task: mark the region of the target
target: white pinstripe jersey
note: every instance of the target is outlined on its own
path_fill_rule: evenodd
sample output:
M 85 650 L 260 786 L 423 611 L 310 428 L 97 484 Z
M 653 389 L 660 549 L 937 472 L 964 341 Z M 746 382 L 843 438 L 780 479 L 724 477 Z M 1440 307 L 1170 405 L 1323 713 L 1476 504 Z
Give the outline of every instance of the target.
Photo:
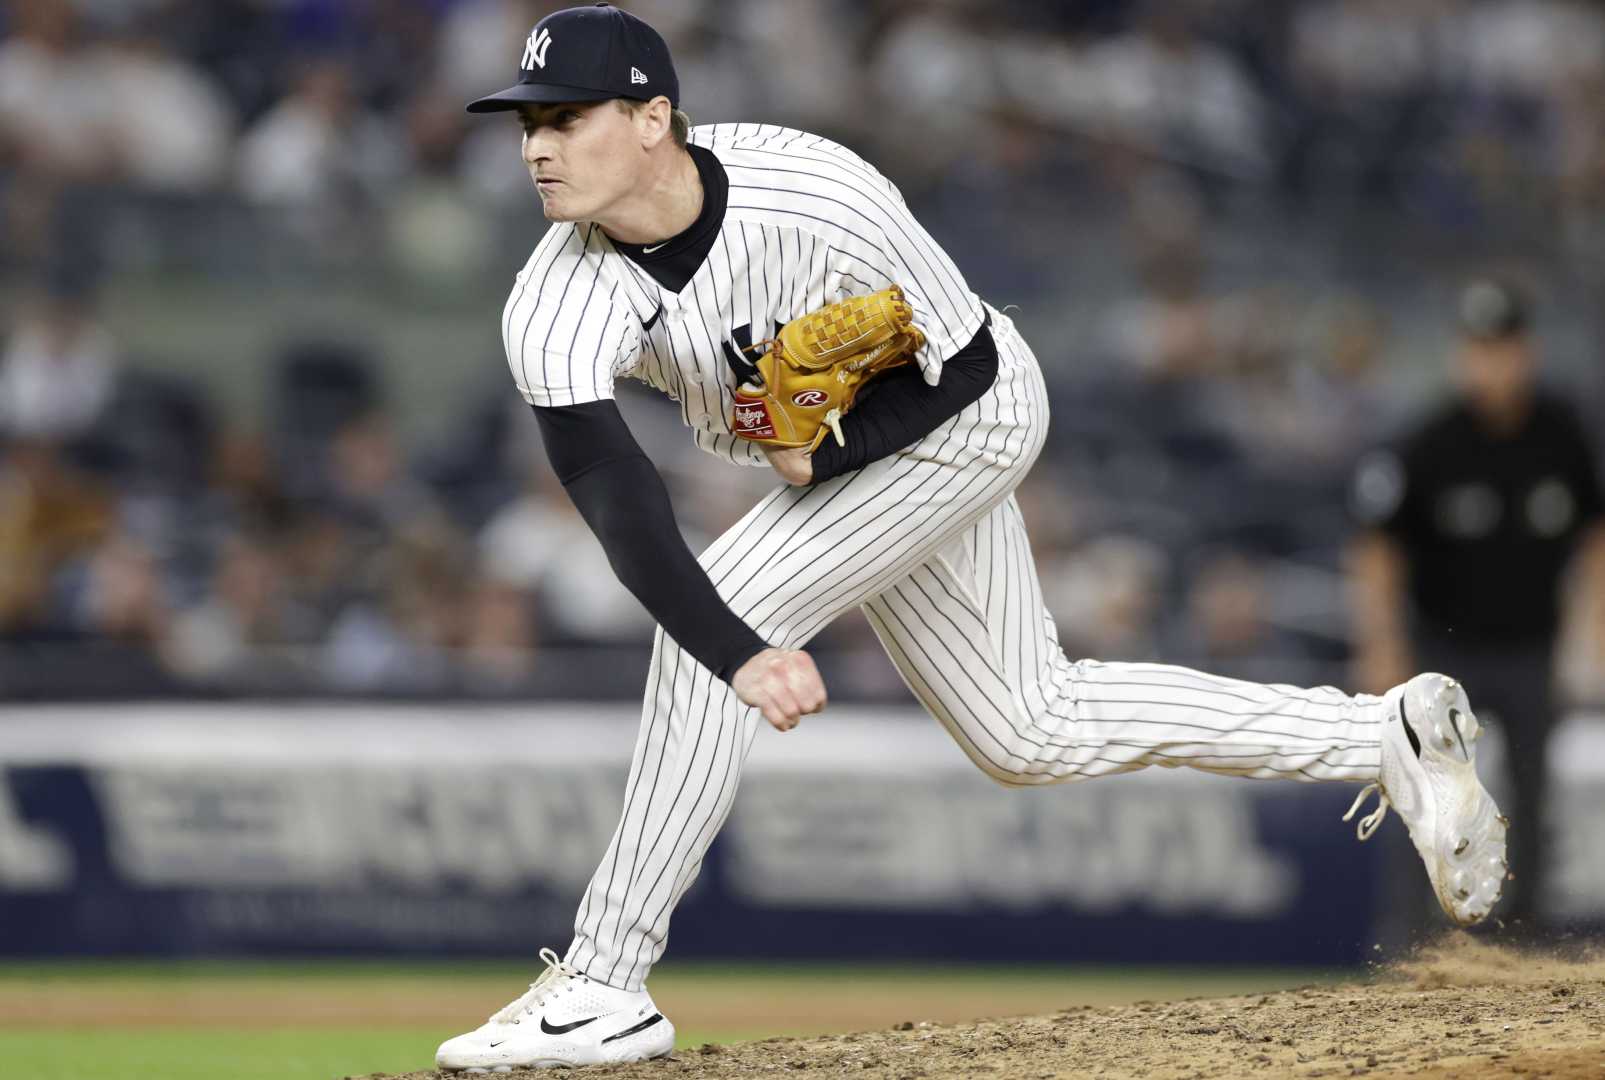
M 601 229 L 590 223 L 557 223 L 550 227 L 517 278 L 502 315 L 502 333 L 518 391 L 534 406 L 561 406 L 612 398 L 615 379 L 632 376 L 676 399 L 699 447 L 736 463 L 765 465 L 768 461 L 753 444 L 730 433 L 729 420 L 735 379 L 720 348 L 726 339 L 744 345 L 773 335 L 775 327 L 845 296 L 866 294 L 896 283 L 903 288 L 928 339 L 917 358 L 927 383 L 937 383 L 943 362 L 967 344 L 982 324 L 983 306 L 944 251 L 914 219 L 897 189 L 867 162 L 837 143 L 804 132 L 770 125 L 722 124 L 693 128 L 690 141 L 715 153 L 729 178 L 728 204 L 720 231 L 705 261 L 678 294 L 659 284 L 615 248 Z

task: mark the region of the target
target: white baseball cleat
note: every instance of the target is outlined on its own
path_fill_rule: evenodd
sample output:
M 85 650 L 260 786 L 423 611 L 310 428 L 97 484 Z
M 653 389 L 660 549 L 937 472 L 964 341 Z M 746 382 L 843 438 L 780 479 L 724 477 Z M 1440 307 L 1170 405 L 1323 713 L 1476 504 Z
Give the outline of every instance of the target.
M 1398 811 L 1422 859 L 1440 904 L 1454 922 L 1465 927 L 1483 920 L 1498 900 L 1506 874 L 1506 821 L 1475 774 L 1475 746 L 1481 729 L 1458 682 L 1441 674 L 1423 673 L 1386 694 L 1379 779 L 1362 790 L 1343 820 L 1349 821 L 1372 790 L 1379 790 L 1379 807 L 1360 821 L 1356 832 L 1362 842 L 1374 834 L 1390 805 Z
M 548 968 L 526 992 L 473 1031 L 448 1040 L 437 1049 L 436 1064 L 441 1070 L 474 1073 L 508 1072 L 517 1067 L 541 1068 L 641 1061 L 669 1054 L 674 1044 L 674 1026 L 659 1012 L 646 991 L 622 991 L 596 982 L 564 963 L 549 949 L 541 949 L 540 956 Z

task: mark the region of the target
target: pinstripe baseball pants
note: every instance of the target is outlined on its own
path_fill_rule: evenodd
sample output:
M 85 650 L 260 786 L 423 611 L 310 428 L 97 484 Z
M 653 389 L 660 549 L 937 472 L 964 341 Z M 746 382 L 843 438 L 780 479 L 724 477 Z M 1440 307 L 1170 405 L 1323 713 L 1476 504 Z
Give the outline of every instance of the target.
M 839 614 L 860 605 L 910 689 L 983 771 L 1003 784 L 1025 786 L 1108 775 L 1158 765 L 1268 778 L 1370 781 L 1380 768 L 1379 698 L 1221 678 L 1172 665 L 1068 660 L 1044 605 L 1014 491 L 1041 449 L 1047 426 L 1047 399 L 1038 363 L 1006 317 L 992 313 L 1001 362 L 996 383 L 980 400 L 913 447 L 848 475 L 809 488 L 785 487 L 772 492 L 700 558 L 725 601 L 769 643 L 798 648 Z M 621 821 L 581 904 L 567 961 L 594 979 L 628 990 L 639 989 L 665 947 L 670 916 L 734 803 L 740 771 L 762 717 L 658 631 Z

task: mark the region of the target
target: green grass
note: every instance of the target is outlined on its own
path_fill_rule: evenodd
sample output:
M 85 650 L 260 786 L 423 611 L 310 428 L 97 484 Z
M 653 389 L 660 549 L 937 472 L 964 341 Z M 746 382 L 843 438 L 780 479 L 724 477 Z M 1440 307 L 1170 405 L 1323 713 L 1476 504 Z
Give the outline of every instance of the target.
M 376 1072 L 399 1073 L 429 1068 L 436 1045 L 515 994 L 538 966 L 499 963 L 273 962 L 212 960 L 180 963 L 132 962 L 0 963 L 0 1075 L 18 1080 L 327 1080 Z M 973 1017 L 1008 1012 L 1046 1012 L 1076 1004 L 1259 992 L 1330 979 L 1333 973 L 1279 970 L 1192 970 L 1129 968 L 983 968 L 946 965 L 790 965 L 783 966 L 670 964 L 654 973 L 653 992 L 673 1018 L 684 1016 L 677 1043 L 684 1047 L 785 1034 L 773 1011 L 743 1018 L 741 1002 L 830 1002 L 848 993 L 882 1005 L 878 1019 L 816 1015 L 814 1030 L 850 1030 L 923 1017 L 933 1001 Z M 305 1016 L 274 1022 L 275 1002 L 294 1001 L 298 991 L 340 1002 L 382 1002 L 360 1023 L 307 1023 Z M 104 1011 L 125 1002 L 143 1006 L 160 1000 L 173 1010 L 158 1027 L 128 1027 L 107 1020 Z M 255 1023 L 230 1026 L 198 1024 L 182 1010 L 220 1001 L 244 1002 Z M 4 1015 L 7 1001 L 51 1001 L 48 1021 L 24 1026 Z M 385 1021 L 383 1001 L 386 994 L 415 1002 L 407 1016 Z M 905 1010 L 894 1019 L 884 1015 L 886 1008 Z
M 404 1072 L 427 1067 L 440 1040 L 452 1033 L 443 1031 L 439 1038 L 420 1032 L 373 1029 L 280 1029 L 261 1031 L 217 1030 L 178 1027 L 155 1030 L 57 1030 L 0 1031 L 0 1061 L 5 1061 L 4 1073 L 19 1080 L 324 1080 L 375 1071 Z

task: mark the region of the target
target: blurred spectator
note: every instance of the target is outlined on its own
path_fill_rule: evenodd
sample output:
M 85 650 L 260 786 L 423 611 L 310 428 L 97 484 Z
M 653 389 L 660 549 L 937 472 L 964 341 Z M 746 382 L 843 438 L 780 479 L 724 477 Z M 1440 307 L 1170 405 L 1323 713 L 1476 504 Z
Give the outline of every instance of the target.
M 86 432 L 111 400 L 116 374 L 116 359 L 114 341 L 95 317 L 90 285 L 72 273 L 53 283 L 31 301 L 0 353 L 0 433 L 18 437 L 68 441 Z
M 1206 552 L 1196 559 L 1185 599 L 1185 617 L 1169 649 L 1169 655 L 1185 658 L 1188 664 L 1238 678 L 1305 685 L 1312 670 L 1307 642 L 1276 623 L 1271 580 L 1266 561 L 1249 550 L 1223 549 Z
M 9 443 L 0 459 L 0 637 L 26 636 L 48 624 L 47 593 L 56 571 L 70 560 L 92 549 L 111 530 L 112 504 L 106 493 L 67 465 L 52 444 L 25 441 Z
M 183 545 L 179 535 L 190 531 L 190 523 L 178 519 L 200 511 L 211 495 L 214 427 L 215 421 L 210 403 L 192 380 L 131 363 L 118 374 L 112 397 L 91 430 L 72 444 L 73 459 L 119 492 L 125 517 L 139 507 L 146 520 L 140 534 L 152 542 Z
M 476 534 L 489 517 L 515 498 L 523 488 L 525 474 L 544 460 L 537 430 L 521 397 L 507 394 L 497 379 L 497 386 L 475 397 L 448 429 L 445 440 L 420 458 L 420 471 L 454 519 Z M 499 363 L 500 356 L 489 359 Z
M 362 347 L 317 337 L 287 347 L 273 375 L 270 391 L 270 449 L 289 497 L 320 499 L 328 495 L 329 453 L 337 432 L 366 416 L 380 417 L 381 400 L 374 358 Z
M 403 155 L 397 134 L 383 117 L 366 109 L 358 97 L 348 64 L 335 56 L 307 61 L 290 93 L 252 126 L 241 141 L 238 163 L 239 188 L 252 202 L 302 210 L 339 210 L 374 196 L 402 172 Z
M 722 58 L 730 71 L 729 59 L 741 57 L 764 93 L 763 111 L 773 122 L 805 127 L 818 117 L 831 117 L 843 130 L 860 130 L 865 119 L 857 105 L 865 99 L 865 68 L 858 62 L 856 42 L 843 40 L 844 29 L 840 0 L 789 0 L 785 3 L 733 5 L 730 24 L 722 28 L 729 35 Z M 725 95 L 701 83 L 707 67 L 688 73 L 681 67 L 681 85 L 706 87 L 698 91 L 699 100 L 724 103 L 739 100 L 739 95 Z M 708 120 L 734 120 L 738 117 L 709 114 Z M 703 115 L 693 111 L 693 118 L 700 121 Z
M 1440 16 L 1445 40 L 1443 81 L 1463 81 L 1471 90 L 1484 94 L 1518 96 L 1536 100 L 1551 97 L 1568 81 L 1605 72 L 1605 15 L 1596 4 L 1567 0 L 1517 0 L 1513 2 L 1465 4 Z
M 1086 100 L 1089 110 L 1079 122 L 1150 154 L 1242 180 L 1265 179 L 1271 174 L 1272 157 L 1263 101 L 1234 57 L 1198 36 L 1191 4 L 1149 1 L 1140 4 L 1137 30 L 1095 45 L 1082 57 L 1093 90 Z
M 159 36 L 153 15 L 131 20 L 129 27 L 87 56 L 101 113 L 97 118 L 98 140 L 111 147 L 116 166 L 135 187 L 176 193 L 197 192 L 213 187 L 227 176 L 234 124 L 229 104 L 212 78 L 173 55 Z
M 482 530 L 477 541 L 489 580 L 533 592 L 538 596 L 546 625 L 553 642 L 617 643 L 649 640 L 654 624 L 637 600 L 612 576 L 605 554 L 565 494 L 549 490 L 557 486 L 555 479 L 542 476 L 539 485 L 502 509 Z
M 281 478 L 275 473 L 266 442 L 259 433 L 226 429 L 220 436 L 208 465 L 212 488 L 210 493 L 218 512 L 227 522 L 227 528 L 247 534 L 271 534 L 273 547 L 282 553 L 295 510 L 281 487 Z
M 1596 259 L 1605 254 L 1605 114 L 1598 106 L 1605 97 L 1605 68 L 1579 74 L 1561 83 L 1556 99 L 1555 142 L 1556 191 L 1563 237 L 1576 253 Z
M 1388 327 L 1381 313 L 1358 297 L 1342 297 L 1315 310 L 1309 329 L 1314 339 L 1305 343 L 1307 360 L 1292 373 L 1293 410 L 1297 430 L 1290 431 L 1289 449 L 1299 454 L 1301 463 L 1325 470 L 1346 469 L 1362 449 L 1374 444 L 1396 418 L 1397 398 L 1385 384 L 1383 361 L 1388 342 Z
M 1158 381 L 1208 376 L 1219 364 L 1213 304 L 1195 292 L 1192 284 L 1183 278 L 1187 271 L 1177 271 L 1176 276 L 1166 275 L 1152 294 L 1137 293 L 1106 316 L 1107 346 L 1142 377 Z
M 1420 127 L 1433 94 L 1438 36 L 1437 13 L 1433 2 L 1388 3 L 1384 0 L 1336 0 L 1326 3 L 1307 3 L 1296 7 L 1290 25 L 1291 81 L 1306 112 L 1306 121 L 1294 135 L 1295 147 L 1290 169 L 1300 184 L 1323 196 L 1343 198 L 1369 195 L 1398 186 L 1414 155 L 1426 153 L 1420 143 Z
M 153 651 L 165 641 L 169 629 L 171 612 L 155 554 L 131 534 L 117 533 L 95 551 L 83 568 L 84 576 L 71 607 L 70 620 L 86 636 L 110 640 Z
M 1105 346 L 1124 368 L 1111 373 L 1108 385 L 1100 388 L 1106 410 L 1120 410 L 1130 463 L 1143 463 L 1145 468 L 1127 470 L 1124 498 L 1162 504 L 1187 517 L 1189 535 L 1166 538 L 1186 544 L 1208 539 L 1244 510 L 1260 492 L 1253 482 L 1241 426 L 1232 423 L 1243 393 L 1232 364 L 1238 360 L 1227 297 L 1212 295 L 1204 290 L 1198 254 L 1185 246 L 1149 258 L 1141 271 L 1148 291 L 1133 293 L 1105 313 Z M 1232 503 L 1223 503 L 1222 494 L 1232 492 Z
M 100 121 L 103 95 L 92 60 L 84 50 L 77 17 L 70 0 L 14 0 L 8 6 L 11 34 L 0 42 L 0 161 L 16 161 L 24 171 L 60 179 L 84 179 L 104 174 L 115 155 Z
M 965 167 L 949 170 L 931 190 L 916 198 L 915 211 L 920 218 L 946 222 L 945 243 L 967 253 L 963 270 L 970 288 L 998 303 L 1028 305 L 1055 293 L 1063 285 L 1049 269 L 1062 253 L 1060 236 L 1048 229 L 1003 246 L 996 239 L 1011 232 L 1011 223 L 1032 212 L 1050 219 L 1063 211 L 1062 178 L 1056 175 L 1058 134 L 1029 111 L 1009 106 L 987 116 L 968 140 Z
M 890 153 L 924 172 L 950 167 L 956 162 L 953 147 L 961 145 L 980 124 L 998 95 L 984 34 L 986 24 L 980 12 L 958 4 L 913 0 L 898 7 L 892 21 L 880 30 L 868 66 L 874 80 L 873 91 L 891 120 L 879 134 Z
M 482 277 L 495 247 L 489 221 L 471 203 L 468 191 L 455 174 L 457 158 L 465 135 L 462 107 L 438 86 L 429 86 L 412 97 L 403 114 L 410 165 L 389 199 L 387 210 L 390 245 L 397 268 L 417 283 L 434 290 L 460 289 Z M 511 126 L 502 129 L 501 150 L 513 165 L 519 163 Z M 528 182 L 526 174 L 521 177 L 528 195 Z
M 461 662 L 466 685 L 475 693 L 493 693 L 526 688 L 537 674 L 537 637 L 533 598 L 524 590 L 510 584 L 482 578 L 471 586 L 465 613 L 461 647 Z
M 1264 653 L 1268 632 L 1264 578 L 1256 562 L 1242 553 L 1229 551 L 1207 557 L 1193 578 L 1188 596 L 1188 617 L 1195 643 L 1185 650 L 1187 655 L 1200 657 L 1201 666 L 1222 665 L 1211 669 L 1231 674 L 1234 659 L 1237 663 Z
M 270 541 L 246 536 L 232 536 L 225 540 L 210 586 L 201 602 L 178 615 L 163 654 L 175 672 L 204 686 L 268 686 L 276 673 L 270 659 L 274 649 L 300 640 L 305 632 L 295 627 L 291 595 L 284 588 L 283 569 Z
M 399 529 L 411 522 L 435 515 L 431 494 L 408 473 L 387 418 L 375 412 L 352 418 L 335 433 L 329 448 L 327 493 L 334 506 L 356 526 L 384 534 Z
M 358 545 L 346 521 L 325 502 L 310 501 L 299 505 L 278 545 L 286 568 L 285 583 L 291 602 L 308 613 L 315 640 L 321 639 L 346 607 L 361 595 L 366 585 L 363 572 L 373 552 Z
M 351 61 L 355 85 L 366 103 L 386 113 L 403 107 L 433 70 L 439 47 L 437 33 L 443 10 L 449 10 L 456 0 L 392 0 L 356 3 L 345 1 L 316 5 L 332 27 L 318 40 L 309 33 L 307 43 L 312 49 L 337 45 Z
M 1420 91 L 1433 77 L 1435 3 L 1418 0 L 1336 0 L 1295 5 L 1289 33 L 1293 71 L 1312 100 L 1329 104 L 1346 105 L 1365 112 L 1395 104 Z
M 1136 659 L 1160 655 L 1157 621 L 1164 594 L 1167 560 L 1164 552 L 1138 537 L 1103 537 L 1048 563 L 1043 582 L 1045 603 L 1054 617 L 1065 653 L 1070 656 Z
M 320 669 L 337 689 L 380 694 L 439 692 L 451 686 L 452 670 L 450 650 L 461 641 L 462 612 L 467 590 L 467 573 L 459 536 L 441 522 L 418 521 L 399 531 L 383 551 L 367 563 L 359 589 L 335 619 L 321 648 Z

